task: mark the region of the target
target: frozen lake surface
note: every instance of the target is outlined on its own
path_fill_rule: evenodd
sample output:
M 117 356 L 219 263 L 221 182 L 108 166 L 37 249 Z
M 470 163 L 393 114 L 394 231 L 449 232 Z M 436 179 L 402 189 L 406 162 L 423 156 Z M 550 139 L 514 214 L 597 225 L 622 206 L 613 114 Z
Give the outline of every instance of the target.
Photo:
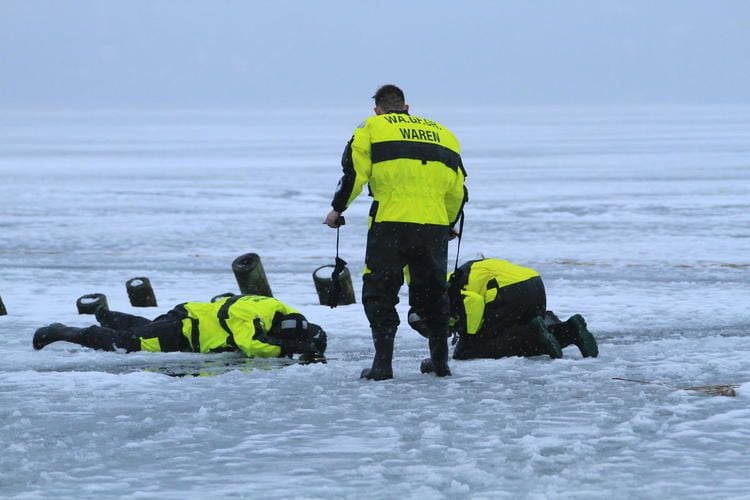
M 345 141 L 368 110 L 117 112 L 7 112 L 0 115 L 0 292 L 9 315 L 0 317 L 0 497 L 17 499 L 394 498 L 750 498 L 750 108 L 698 108 L 423 110 L 412 109 L 452 127 L 462 142 L 470 192 L 461 260 L 489 255 L 537 268 L 545 278 L 549 307 L 563 317 L 583 313 L 600 344 L 600 358 L 584 360 L 573 346 L 562 359 L 522 358 L 452 362 L 454 376 L 445 380 L 419 374 L 419 360 L 427 354 L 426 341 L 406 327 L 398 335 L 393 380 L 375 383 L 357 378 L 373 355 L 369 329 L 360 304 L 330 309 L 318 304 L 310 273 L 333 260 L 336 233 L 321 224 L 340 173 L 339 160 Z M 84 293 L 106 293 L 111 308 L 152 317 L 185 300 L 203 300 L 238 289 L 229 264 L 247 251 L 260 254 L 274 294 L 323 326 L 329 334 L 328 365 L 299 366 L 278 360 L 248 361 L 235 370 L 215 370 L 237 356 L 98 352 L 59 342 L 37 353 L 31 346 L 33 330 L 55 320 L 82 327 L 93 319 L 76 313 L 75 300 Z M 340 253 L 350 264 L 359 301 L 368 201 L 364 195 L 348 212 Z M 160 306 L 148 309 L 130 308 L 124 282 L 136 276 L 149 276 Z M 737 397 L 713 397 L 700 392 L 618 381 L 613 376 L 659 382 L 676 387 L 737 383 Z M 162 368 L 186 365 L 205 376 L 169 377 Z M 399 309 L 405 323 L 406 289 Z

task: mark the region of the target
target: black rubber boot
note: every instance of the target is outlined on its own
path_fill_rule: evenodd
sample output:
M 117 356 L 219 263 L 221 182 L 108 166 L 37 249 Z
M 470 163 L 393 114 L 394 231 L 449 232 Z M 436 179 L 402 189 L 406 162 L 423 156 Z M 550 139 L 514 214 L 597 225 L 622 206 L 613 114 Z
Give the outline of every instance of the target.
M 38 350 L 53 342 L 60 341 L 66 341 L 97 350 L 114 351 L 118 349 L 124 349 L 129 352 L 140 350 L 140 339 L 129 331 L 119 331 L 94 325 L 83 328 L 70 327 L 59 323 L 55 323 L 39 329 L 34 333 L 33 344 L 34 348 Z
M 373 339 L 375 350 L 375 354 L 371 368 L 363 369 L 359 378 L 365 378 L 371 380 L 385 380 L 393 378 L 392 361 L 395 336 L 395 332 L 373 332 Z
M 561 322 L 551 325 L 547 325 L 547 329 L 552 333 L 562 349 L 575 344 L 575 330 L 573 325 L 568 322 Z
M 60 323 L 54 323 L 45 327 L 39 328 L 35 333 L 33 339 L 33 346 L 35 350 L 39 350 L 51 343 L 58 341 L 65 341 L 75 343 L 82 345 L 85 336 L 82 329 L 68 326 Z
M 429 343 L 431 367 L 437 377 L 451 376 L 451 372 L 448 363 L 449 350 L 447 337 L 430 337 Z
M 421 361 L 420 368 L 420 372 L 423 374 L 432 373 L 434 370 L 432 362 L 433 361 L 429 358 L 425 358 Z

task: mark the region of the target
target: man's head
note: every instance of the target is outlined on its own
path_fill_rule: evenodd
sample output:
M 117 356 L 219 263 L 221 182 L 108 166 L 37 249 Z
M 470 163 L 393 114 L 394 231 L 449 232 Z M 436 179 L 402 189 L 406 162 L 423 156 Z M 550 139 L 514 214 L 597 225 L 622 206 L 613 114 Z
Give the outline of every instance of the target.
M 277 317 L 279 321 L 276 325 L 279 331 L 278 336 L 285 339 L 304 339 L 307 335 L 309 325 L 306 319 L 302 314 L 296 313 L 289 313 L 291 314 L 279 315 Z
M 394 112 L 401 112 L 408 111 L 409 107 L 405 100 L 405 96 L 402 90 L 396 86 L 391 84 L 387 84 L 382 86 L 378 89 L 373 97 L 375 104 L 374 112 L 378 115 Z
M 312 350 L 321 355 L 325 352 L 327 345 L 327 337 L 325 332 L 319 325 L 308 322 L 304 316 L 298 313 L 290 313 L 292 314 L 281 315 L 277 324 L 277 334 L 280 339 L 288 344 L 291 351 L 298 352 L 307 352 Z

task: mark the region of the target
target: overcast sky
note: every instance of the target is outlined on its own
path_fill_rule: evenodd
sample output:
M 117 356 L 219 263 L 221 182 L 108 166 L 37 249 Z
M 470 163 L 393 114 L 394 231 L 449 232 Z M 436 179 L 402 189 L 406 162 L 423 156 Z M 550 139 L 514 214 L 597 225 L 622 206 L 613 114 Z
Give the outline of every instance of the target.
M 245 0 L 0 0 L 0 108 L 312 106 L 357 105 L 367 101 L 379 84 L 392 82 L 404 86 L 409 101 L 433 104 L 520 105 L 631 103 L 750 103 L 750 0 L 384 0 Z

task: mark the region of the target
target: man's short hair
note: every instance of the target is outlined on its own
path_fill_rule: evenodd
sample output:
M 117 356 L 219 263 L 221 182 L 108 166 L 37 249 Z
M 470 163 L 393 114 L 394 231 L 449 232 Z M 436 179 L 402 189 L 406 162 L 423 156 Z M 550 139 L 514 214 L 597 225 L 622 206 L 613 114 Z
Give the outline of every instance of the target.
M 398 87 L 392 84 L 388 84 L 382 86 L 378 89 L 373 97 L 375 104 L 386 112 L 395 111 L 402 111 L 405 106 L 405 97 L 403 91 Z

